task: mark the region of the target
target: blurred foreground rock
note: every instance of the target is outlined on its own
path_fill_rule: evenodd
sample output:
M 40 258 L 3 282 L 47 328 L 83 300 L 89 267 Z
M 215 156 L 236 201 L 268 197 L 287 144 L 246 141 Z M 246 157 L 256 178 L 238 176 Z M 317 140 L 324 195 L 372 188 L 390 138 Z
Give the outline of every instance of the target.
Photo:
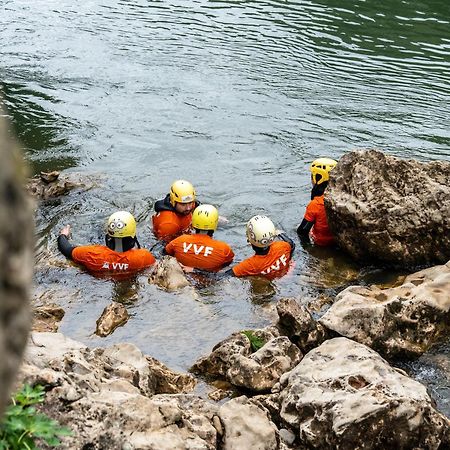
M 425 163 L 413 160 L 403 160 L 375 150 L 351 151 L 343 156 L 333 171 L 325 196 L 325 205 L 330 227 L 338 244 L 354 258 L 364 262 L 375 260 L 399 266 L 411 266 L 441 264 L 450 260 L 450 162 L 440 161 Z
M 25 178 L 25 166 L 21 157 L 19 146 L 10 135 L 8 131 L 10 126 L 7 122 L 0 106 L 0 262 L 0 407 L 0 414 L 2 413 L 10 392 L 11 385 L 21 360 L 22 353 L 26 343 L 31 320 L 28 303 L 33 267 L 33 249 L 34 245 L 32 209 L 24 190 Z

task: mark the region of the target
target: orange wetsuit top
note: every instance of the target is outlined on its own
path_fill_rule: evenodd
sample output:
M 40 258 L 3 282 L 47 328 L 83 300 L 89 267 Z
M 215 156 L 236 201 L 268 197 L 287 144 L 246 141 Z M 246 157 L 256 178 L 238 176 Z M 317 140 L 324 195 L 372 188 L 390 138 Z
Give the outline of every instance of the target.
M 277 278 L 287 273 L 291 256 L 292 249 L 290 243 L 283 241 L 275 241 L 270 246 L 269 252 L 265 255 L 255 255 L 243 261 L 232 268 L 232 270 L 235 276 L 240 277 L 254 275 L 264 276 L 269 279 Z
M 205 234 L 195 234 L 191 235 L 185 234 L 171 241 L 165 248 L 166 253 L 175 257 L 181 264 L 199 269 L 213 272 L 217 272 L 223 267 L 231 263 L 235 255 L 229 245 L 224 242 L 216 240 Z
M 326 246 L 334 244 L 334 239 L 329 229 L 324 204 L 324 195 L 320 196 L 316 196 L 313 200 L 311 200 L 306 209 L 304 219 L 309 222 L 313 222 L 314 224 L 311 232 L 314 243 L 320 246 Z
M 78 246 L 73 249 L 71 257 L 76 262 L 84 266 L 90 271 L 99 274 L 121 274 L 119 275 L 131 274 L 148 267 L 154 264 L 156 260 L 148 250 L 142 249 L 131 249 L 125 252 L 117 252 L 112 250 L 105 246 L 99 245 L 91 245 L 87 246 Z
M 168 242 L 181 234 L 186 233 L 191 230 L 192 212 L 188 215 L 181 215 L 171 211 L 161 211 L 152 216 L 153 227 L 153 231 L 156 237 L 165 241 Z
M 192 213 L 185 215 L 177 213 L 171 203 L 169 193 L 165 198 L 156 202 L 154 207 L 156 213 L 152 216 L 153 230 L 154 233 L 157 238 L 169 242 L 180 235 L 190 233 L 191 229 Z

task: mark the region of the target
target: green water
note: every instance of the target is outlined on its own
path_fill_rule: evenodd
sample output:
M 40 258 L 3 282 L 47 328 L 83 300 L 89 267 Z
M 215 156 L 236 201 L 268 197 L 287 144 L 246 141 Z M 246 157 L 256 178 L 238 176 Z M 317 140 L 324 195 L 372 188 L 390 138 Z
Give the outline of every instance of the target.
M 296 250 L 294 273 L 268 286 L 241 280 L 226 280 L 200 289 L 194 294 L 167 294 L 147 284 L 145 277 L 123 284 L 97 280 L 66 264 L 57 252 L 55 240 L 61 226 L 72 223 L 75 243 L 101 242 L 104 218 L 117 209 L 128 209 L 138 218 L 141 243 L 149 247 L 154 243 L 149 222 L 153 202 L 164 195 L 175 178 L 191 179 L 202 201 L 215 204 L 230 223 L 217 232 L 217 237 L 231 244 L 239 260 L 251 254 L 244 236 L 244 224 L 253 214 L 266 213 L 293 238 L 309 197 L 309 163 L 318 156 L 339 157 L 350 149 L 376 147 L 395 155 L 423 160 L 450 159 L 450 1 L 418 1 L 136 1 L 103 1 L 73 2 L 66 0 L 39 2 L 0 0 L 0 81 L 3 99 L 34 171 L 58 169 L 79 172 L 100 181 L 97 188 L 40 205 L 36 214 L 38 238 L 35 303 L 53 301 L 67 308 L 60 330 L 93 346 L 128 340 L 175 368 L 185 369 L 200 355 L 234 330 L 266 325 L 273 317 L 273 304 L 282 296 L 295 296 L 305 302 L 319 295 L 333 295 L 350 283 L 385 281 L 391 275 L 375 268 L 359 268 L 339 254 Z M 94 336 L 95 320 L 111 299 L 126 302 L 132 315 L 129 323 L 104 340 Z M 432 385 L 441 409 L 449 413 L 449 382 L 419 365 L 413 372 Z M 440 353 L 448 359 L 447 346 Z

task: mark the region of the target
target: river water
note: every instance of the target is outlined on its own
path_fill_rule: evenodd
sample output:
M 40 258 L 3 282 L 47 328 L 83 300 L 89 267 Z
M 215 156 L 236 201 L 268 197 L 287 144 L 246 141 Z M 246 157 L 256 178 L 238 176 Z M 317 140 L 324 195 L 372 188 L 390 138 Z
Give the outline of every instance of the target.
M 148 247 L 154 244 L 150 223 L 153 202 L 165 195 L 172 181 L 181 177 L 192 181 L 202 202 L 213 203 L 230 222 L 217 230 L 216 237 L 231 244 L 239 261 L 251 253 L 245 238 L 245 222 L 254 214 L 265 213 L 296 240 L 295 231 L 309 198 L 309 163 L 318 156 L 338 158 L 352 148 L 377 147 L 393 155 L 423 160 L 450 159 L 450 3 L 446 0 L 412 1 L 406 0 L 238 1 L 193 0 L 59 1 L 0 0 L 0 80 L 2 95 L 33 171 L 66 170 L 94 178 L 97 187 L 41 204 L 36 212 L 38 242 L 34 303 L 54 302 L 67 309 L 59 330 L 94 347 L 128 340 L 173 368 L 186 370 L 196 358 L 233 331 L 266 325 L 274 316 L 274 305 L 280 297 L 293 296 L 306 302 L 318 297 L 332 296 L 348 285 L 392 281 L 396 275 L 375 267 L 359 267 L 341 255 L 327 250 L 306 252 L 298 245 L 295 254 L 296 266 L 292 274 L 271 284 L 231 278 L 180 293 L 166 293 L 148 284 L 144 275 L 125 284 L 95 279 L 65 262 L 56 250 L 56 238 L 62 225 L 71 223 L 75 243 L 102 242 L 104 219 L 117 209 L 127 209 L 137 217 L 140 242 Z M 449 343 L 445 341 L 424 359 L 407 365 L 412 375 L 429 385 L 440 409 L 450 416 Z M 132 319 L 106 339 L 94 336 L 96 318 L 112 299 L 126 304 Z

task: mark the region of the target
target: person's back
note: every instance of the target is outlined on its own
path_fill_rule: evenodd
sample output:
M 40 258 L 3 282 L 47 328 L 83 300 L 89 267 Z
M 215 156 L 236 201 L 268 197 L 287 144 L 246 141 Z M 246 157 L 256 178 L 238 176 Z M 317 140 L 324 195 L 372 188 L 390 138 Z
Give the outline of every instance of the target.
M 254 216 L 247 224 L 247 240 L 251 244 L 255 254 L 235 266 L 231 269 L 233 274 L 238 277 L 251 276 L 261 276 L 270 279 L 278 278 L 284 275 L 288 272 L 295 245 L 284 233 L 277 232 L 271 220 L 265 216 Z M 282 240 L 276 241 L 277 237 Z
M 306 221 L 314 223 L 311 233 L 314 243 L 320 246 L 326 246 L 334 244 L 334 238 L 329 228 L 324 203 L 324 194 L 314 197 L 307 206 L 304 218 Z
M 217 227 L 219 215 L 217 209 L 211 205 L 200 205 L 194 211 L 192 218 L 192 225 L 197 233 L 190 235 L 185 234 L 173 240 L 166 245 L 165 250 L 166 253 L 175 257 L 184 266 L 190 267 L 207 271 L 216 272 L 231 263 L 235 255 L 229 245 L 224 242 L 214 239 L 212 236 Z
M 324 203 L 324 192 L 328 185 L 329 175 L 332 169 L 336 166 L 337 162 L 329 158 L 320 158 L 312 162 L 310 169 L 311 173 L 311 179 L 313 186 L 311 193 L 311 200 L 307 206 L 305 214 L 302 221 L 298 227 L 297 232 L 300 238 L 301 242 L 306 244 L 310 243 L 310 236 L 316 245 L 323 246 L 328 246 L 334 244 L 334 238 L 329 228 Z
M 133 275 L 137 272 L 153 265 L 156 261 L 152 254 L 146 249 L 141 249 L 136 237 L 136 223 L 134 217 L 129 213 L 125 211 L 120 211 L 111 215 L 108 220 L 107 233 L 105 237 L 106 245 L 98 245 L 74 246 L 69 242 L 70 226 L 68 225 L 62 229 L 58 238 L 58 248 L 64 256 L 83 266 L 90 272 L 96 275 L 110 275 L 122 278 Z M 137 250 L 133 247 L 137 245 Z

